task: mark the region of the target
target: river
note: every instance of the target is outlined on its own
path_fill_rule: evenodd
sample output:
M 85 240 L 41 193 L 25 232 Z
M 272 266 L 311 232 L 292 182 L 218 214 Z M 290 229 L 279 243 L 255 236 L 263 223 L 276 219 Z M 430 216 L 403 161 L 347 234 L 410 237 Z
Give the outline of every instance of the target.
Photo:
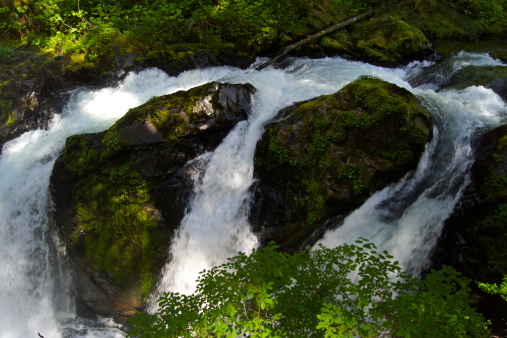
M 189 71 L 173 78 L 156 69 L 148 69 L 136 74 L 131 73 L 119 87 L 96 90 L 81 89 L 73 91 L 62 114 L 54 118 L 48 129 L 28 132 L 5 145 L 0 160 L 0 324 L 0 337 L 37 337 L 39 333 L 46 338 L 61 337 L 121 337 L 125 335 L 111 319 L 88 321 L 76 316 L 72 299 L 72 279 L 66 266 L 65 252 L 53 230 L 51 215 L 52 205 L 49 189 L 49 180 L 54 162 L 61 153 L 67 137 L 76 134 L 102 131 L 108 128 L 130 108 L 137 106 L 152 97 L 190 88 L 211 81 L 252 84 L 258 89 L 253 98 L 254 109 L 248 120 L 237 125 L 214 152 L 205 154 L 197 159 L 194 190 L 187 212 L 170 247 L 171 261 L 167 263 L 154 300 L 162 291 L 193 292 L 198 272 L 221 263 L 239 251 L 249 252 L 258 245 L 247 221 L 248 189 L 253 182 L 253 157 L 256 142 L 262 134 L 265 123 L 274 117 L 278 110 L 292 103 L 335 92 L 361 75 L 375 76 L 407 89 L 419 97 L 436 122 L 435 136 L 424 152 L 417 170 L 395 184 L 375 193 L 366 203 L 324 236 L 320 243 L 332 247 L 365 236 L 382 249 L 389 250 L 407 271 L 417 274 L 428 265 L 430 255 L 442 230 L 443 223 L 452 211 L 469 179 L 468 171 L 473 162 L 472 142 L 485 131 L 501 124 L 507 113 L 505 103 L 491 90 L 481 87 L 470 87 L 463 90 L 438 90 L 451 73 L 467 65 L 504 65 L 484 54 L 459 53 L 440 69 L 429 62 L 414 62 L 403 68 L 384 68 L 340 58 L 310 59 L 293 59 L 281 68 L 260 70 L 219 67 Z M 414 88 L 408 82 L 431 68 L 431 75 L 425 83 Z

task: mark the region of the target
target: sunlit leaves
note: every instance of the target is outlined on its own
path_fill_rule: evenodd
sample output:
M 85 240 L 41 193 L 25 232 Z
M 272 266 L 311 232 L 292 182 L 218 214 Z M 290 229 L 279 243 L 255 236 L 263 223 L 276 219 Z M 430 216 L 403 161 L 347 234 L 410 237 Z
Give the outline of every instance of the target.
M 278 252 L 276 246 L 271 245 L 248 256 L 241 253 L 224 264 L 202 273 L 199 278 L 196 294 L 188 296 L 168 292 L 159 301 L 160 309 L 155 315 L 136 315 L 132 321 L 130 336 L 155 337 L 234 337 L 244 335 L 250 337 L 362 337 L 398 336 L 403 337 L 458 337 L 467 336 L 480 337 L 488 335 L 486 323 L 468 304 L 468 281 L 450 268 L 434 271 L 421 281 L 403 274 L 399 266 L 387 252 L 378 252 L 374 244 L 360 239 L 355 245 L 346 245 L 333 249 L 321 247 L 313 251 L 306 251 L 293 255 Z
M 496 283 L 491 283 L 493 284 L 487 283 L 478 283 L 478 286 L 484 291 L 490 294 L 496 294 L 500 295 L 503 299 L 507 301 L 507 274 L 503 279 L 502 283 L 499 285 Z

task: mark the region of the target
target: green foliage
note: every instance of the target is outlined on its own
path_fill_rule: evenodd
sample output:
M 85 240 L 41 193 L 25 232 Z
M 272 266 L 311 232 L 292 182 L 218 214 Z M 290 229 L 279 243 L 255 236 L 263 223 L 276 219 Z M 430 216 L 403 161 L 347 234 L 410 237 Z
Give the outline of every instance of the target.
M 363 191 L 363 185 L 360 176 L 362 168 L 362 164 L 352 163 L 348 163 L 340 167 L 338 171 L 338 178 L 351 180 L 354 193 L 358 195 Z
M 0 62 L 4 62 L 8 60 L 12 59 L 12 54 L 13 46 L 10 45 L 5 43 L 0 43 Z
M 256 53 L 272 46 L 280 47 L 298 40 L 341 20 L 372 8 L 380 9 L 376 18 L 362 22 L 350 32 L 342 30 L 332 39 L 328 37 L 321 42 L 322 46 L 350 52 L 350 48 L 383 61 L 395 61 L 407 54 L 417 52 L 426 40 L 424 34 L 439 37 L 476 37 L 483 32 L 501 33 L 507 29 L 505 17 L 506 0 L 481 1 L 477 0 L 398 0 L 337 0 L 317 1 L 293 0 L 279 1 L 257 0 L 169 0 L 109 1 L 85 0 L 75 1 L 53 0 L 0 0 L 0 37 L 18 37 L 29 43 L 73 57 L 72 61 L 79 67 L 94 66 L 115 47 L 127 52 L 136 51 L 144 57 L 150 57 L 149 53 L 164 52 L 173 44 L 190 44 L 187 52 L 195 49 L 194 44 L 199 44 L 212 51 L 235 47 L 243 52 Z M 385 20 L 389 21 L 390 28 L 384 29 Z
M 485 283 L 479 282 L 478 285 L 482 290 L 490 294 L 497 294 L 501 296 L 506 302 L 507 300 L 507 275 L 505 275 L 501 284 L 499 285 L 496 283 Z
M 478 19 L 487 24 L 492 24 L 497 22 L 505 18 L 504 10 L 507 6 L 507 1 L 503 0 L 484 1 L 472 0 L 459 0 L 457 6 L 457 10 L 466 15 L 472 18 Z
M 197 290 L 192 296 L 166 292 L 159 300 L 159 309 L 154 315 L 138 314 L 132 318 L 128 337 L 223 337 L 227 336 L 272 337 L 374 337 L 382 336 L 415 337 L 488 337 L 488 332 L 485 321 L 467 304 L 468 282 L 450 268 L 434 271 L 421 281 L 403 274 L 397 262 L 392 261 L 393 257 L 385 252 L 380 253 L 372 243 L 359 240 L 356 245 L 344 245 L 334 249 L 320 247 L 316 250 L 292 255 L 278 252 L 276 246 L 271 245 L 248 256 L 241 252 L 227 263 L 204 272 L 199 277 Z
M 300 29 L 300 21 L 306 11 L 307 2 L 299 0 L 285 1 L 281 2 L 277 1 L 257 0 L 234 0 L 230 1 L 219 1 L 212 11 L 212 17 L 219 27 L 218 31 L 223 38 L 229 41 L 236 41 L 240 44 L 246 46 L 256 46 L 271 42 L 282 34 L 286 34 L 292 31 L 296 31 Z

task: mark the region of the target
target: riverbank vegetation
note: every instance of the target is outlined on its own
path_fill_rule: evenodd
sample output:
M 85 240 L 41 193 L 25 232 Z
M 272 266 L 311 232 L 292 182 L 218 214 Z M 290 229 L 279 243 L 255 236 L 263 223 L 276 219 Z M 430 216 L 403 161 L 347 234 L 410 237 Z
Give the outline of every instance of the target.
M 376 9 L 374 17 L 358 29 L 343 29 L 315 43 L 320 48 L 347 50 L 354 44 L 364 54 L 381 59 L 396 60 L 396 50 L 403 48 L 415 50 L 420 49 L 424 38 L 454 38 L 475 39 L 484 34 L 505 34 L 507 0 L 480 1 L 476 0 L 369 0 L 365 1 L 349 0 L 296 0 L 278 1 L 256 0 L 193 0 L 173 1 L 167 0 L 106 2 L 95 0 L 1 0 L 0 5 L 0 39 L 5 40 L 15 39 L 23 43 L 39 46 L 42 50 L 69 56 L 75 66 L 96 65 L 113 49 L 136 52 L 143 58 L 169 55 L 175 57 L 180 53 L 198 48 L 220 53 L 223 49 L 251 55 L 273 52 L 288 44 L 293 43 L 332 24 L 370 9 Z M 398 39 L 388 36 L 375 36 L 373 26 L 386 25 L 410 32 L 413 40 L 399 34 Z M 390 49 L 393 54 L 391 58 L 379 55 L 379 47 Z
M 272 337 L 489 337 L 486 320 L 469 305 L 469 281 L 451 268 L 433 271 L 422 280 L 415 279 L 401 272 L 399 264 L 386 252 L 379 252 L 374 244 L 360 239 L 353 245 L 345 245 L 332 249 L 321 247 L 313 251 L 304 251 L 294 255 L 278 252 L 275 246 L 271 245 L 250 255 L 240 254 L 227 263 L 202 273 L 199 279 L 196 293 L 189 296 L 175 293 L 166 293 L 159 301 L 160 309 L 153 315 L 136 315 L 131 321 L 132 326 L 128 337 Z

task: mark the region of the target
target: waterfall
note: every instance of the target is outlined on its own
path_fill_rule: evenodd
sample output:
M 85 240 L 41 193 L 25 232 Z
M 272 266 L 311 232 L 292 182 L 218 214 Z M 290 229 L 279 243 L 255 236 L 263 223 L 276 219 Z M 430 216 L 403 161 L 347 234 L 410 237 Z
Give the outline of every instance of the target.
M 332 93 L 363 74 L 379 74 L 395 81 L 390 71 L 360 63 L 349 62 L 341 59 L 330 59 L 326 61 L 311 60 L 297 61 L 287 69 L 256 72 L 251 71 L 234 73 L 223 79 L 230 82 L 247 82 L 253 84 L 258 90 L 253 98 L 253 112 L 247 121 L 236 126 L 212 154 L 206 153 L 191 164 L 198 171 L 195 175 L 194 195 L 188 206 L 188 211 L 184 217 L 170 247 L 169 260 L 163 271 L 157 292 L 153 295 L 150 308 L 154 312 L 157 308 L 156 301 L 163 291 L 171 291 L 186 294 L 194 292 L 199 272 L 225 262 L 240 251 L 248 253 L 257 246 L 256 239 L 248 224 L 249 188 L 253 182 L 253 160 L 256 142 L 262 134 L 265 124 L 273 118 L 280 109 L 294 102 L 309 99 L 319 95 Z
M 502 64 L 485 55 L 460 53 L 440 69 L 429 63 L 415 62 L 404 68 L 388 69 L 338 58 L 313 60 L 295 59 L 283 69 L 243 70 L 227 67 L 219 67 L 186 72 L 177 77 L 169 77 L 159 70 L 153 69 L 130 75 L 119 87 L 96 90 L 76 90 L 60 116 L 56 117 L 48 129 L 29 132 L 5 145 L 0 160 L 0 209 L 2 217 L 0 223 L 0 337 L 37 337 L 37 331 L 46 337 L 119 337 L 123 335 L 110 321 L 92 322 L 76 318 L 71 301 L 72 289 L 64 266 L 65 255 L 51 226 L 50 211 L 52 207 L 48 189 L 53 163 L 61 152 L 66 138 L 71 135 L 105 130 L 127 111 L 152 97 L 190 88 L 211 81 L 252 84 L 258 89 L 253 98 L 253 111 L 248 120 L 237 125 L 214 152 L 205 154 L 194 160 L 195 176 L 194 191 L 183 220 L 170 246 L 170 257 L 155 297 L 165 291 L 189 293 L 194 290 L 199 271 L 220 264 L 240 250 L 248 252 L 256 246 L 255 236 L 250 232 L 247 216 L 249 201 L 249 188 L 253 182 L 253 156 L 256 142 L 263 132 L 265 124 L 275 116 L 278 110 L 292 103 L 335 92 L 361 75 L 372 75 L 406 88 L 419 97 L 435 119 L 437 127 L 433 141 L 429 144 L 417 169 L 395 184 L 376 193 L 360 208 L 326 234 L 321 243 L 334 246 L 363 237 L 369 238 L 381 248 L 389 250 L 404 267 L 415 273 L 423 269 L 446 218 L 453 209 L 469 179 L 467 174 L 473 160 L 470 142 L 484 130 L 498 126 L 507 109 L 501 99 L 490 90 L 480 87 L 471 87 L 461 91 L 451 90 L 436 91 L 449 74 L 466 65 Z M 425 70 L 445 76 L 432 76 L 430 84 L 424 83 L 414 89 L 407 81 L 423 75 Z
M 337 228 L 325 234 L 324 238 L 317 243 L 329 247 L 335 247 L 345 243 L 352 243 L 361 236 L 375 243 L 381 251 L 386 250 L 392 254 L 405 271 L 417 276 L 428 266 L 430 256 L 440 235 L 444 222 L 454 209 L 469 181 L 468 171 L 473 163 L 472 146 L 471 142 L 478 132 L 487 128 L 491 128 L 500 122 L 499 112 L 507 113 L 505 105 L 497 95 L 481 87 L 472 87 L 462 91 L 447 91 L 439 93 L 415 91 L 422 100 L 423 104 L 432 114 L 437 125 L 432 142 L 428 144 L 421 160 L 415 172 L 410 174 L 401 181 L 374 194 L 364 204 L 345 219 L 342 224 L 336 224 Z
M 84 323 L 73 318 L 74 314 L 69 277 L 64 268 L 64 253 L 51 226 L 50 212 L 52 207 L 49 191 L 49 180 L 54 162 L 62 151 L 66 138 L 72 135 L 105 130 L 124 114 L 130 108 L 140 105 L 153 96 L 166 94 L 208 82 L 228 70 L 216 69 L 205 73 L 190 72 L 173 79 L 159 70 L 151 69 L 138 74 L 131 74 L 119 88 L 107 88 L 99 90 L 77 90 L 72 93 L 71 98 L 61 115 L 56 117 L 47 130 L 31 131 L 4 145 L 0 161 L 0 212 L 2 216 L 0 226 L 0 337 L 7 338 L 37 337 L 38 333 L 46 337 L 110 337 L 123 336 L 120 331 L 104 327 L 99 323 Z
M 499 125 L 507 112 L 506 105 L 499 96 L 489 89 L 474 86 L 461 90 L 448 89 L 438 92 L 434 91 L 447 83 L 451 75 L 461 68 L 470 65 L 482 66 L 491 65 L 504 65 L 484 54 L 474 54 L 461 52 L 452 59 L 435 66 L 417 62 L 406 67 L 408 77 L 412 78 L 425 77 L 427 81 L 417 88 L 407 88 L 420 98 L 423 106 L 433 115 L 436 126 L 432 142 L 428 144 L 415 172 L 408 175 L 398 183 L 387 187 L 371 196 L 365 203 L 329 232 L 317 243 L 329 247 L 335 247 L 345 243 L 352 243 L 361 236 L 376 244 L 381 251 L 386 250 L 391 253 L 405 271 L 417 276 L 429 266 L 431 254 L 439 238 L 445 221 L 453 211 L 470 180 L 468 173 L 473 161 L 473 140 L 486 130 Z M 423 71 L 425 67 L 431 71 Z
M 169 261 L 163 271 L 163 277 L 152 300 L 151 311 L 157 308 L 155 301 L 164 290 L 187 294 L 195 290 L 198 273 L 224 262 L 238 251 L 249 252 L 255 247 L 255 238 L 249 229 L 247 218 L 249 195 L 248 187 L 252 184 L 254 144 L 262 133 L 264 124 L 272 118 L 281 107 L 320 95 L 334 92 L 361 75 L 374 75 L 408 89 L 421 98 L 425 106 L 434 116 L 442 132 L 435 130 L 435 138 L 426 151 L 416 174 L 374 196 L 336 231 L 328 233 L 320 243 L 332 247 L 364 237 L 373 241 L 380 247 L 388 250 L 410 271 L 416 273 L 422 270 L 439 236 L 443 222 L 452 211 L 468 181 L 466 174 L 472 162 L 470 140 L 476 130 L 499 124 L 498 112 L 506 110 L 502 101 L 494 92 L 481 87 L 458 91 L 450 90 L 440 93 L 433 91 L 442 83 L 436 82 L 424 89 L 411 87 L 406 80 L 433 64 L 416 62 L 402 69 L 387 69 L 336 58 L 319 60 L 296 60 L 286 69 L 239 74 L 241 78 L 233 77 L 227 81 L 249 82 L 259 89 L 254 98 L 254 110 L 248 121 L 237 126 L 216 150 L 213 154 L 206 154 L 198 159 L 200 171 L 196 175 L 193 199 L 170 248 Z M 461 53 L 449 64 L 442 64 L 453 72 L 470 64 L 480 65 L 501 64 L 486 55 Z M 429 213 L 426 208 L 439 209 L 438 213 Z

